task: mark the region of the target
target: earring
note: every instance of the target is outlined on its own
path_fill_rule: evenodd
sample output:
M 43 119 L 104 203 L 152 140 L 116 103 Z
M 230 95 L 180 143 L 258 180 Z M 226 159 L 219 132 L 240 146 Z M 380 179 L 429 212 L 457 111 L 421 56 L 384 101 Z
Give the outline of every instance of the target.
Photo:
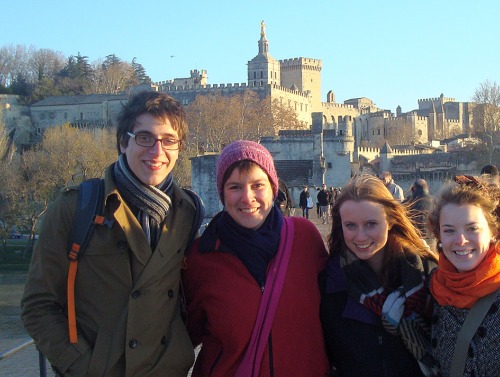
M 438 242 L 437 246 L 439 247 L 437 248 L 442 248 L 442 243 L 440 242 Z

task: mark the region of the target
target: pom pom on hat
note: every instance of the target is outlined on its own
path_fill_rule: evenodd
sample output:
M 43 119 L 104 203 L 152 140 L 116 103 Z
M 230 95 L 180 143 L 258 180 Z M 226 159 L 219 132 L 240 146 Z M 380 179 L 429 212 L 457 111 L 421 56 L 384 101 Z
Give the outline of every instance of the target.
M 216 168 L 217 189 L 221 200 L 223 203 L 223 178 L 228 168 L 236 162 L 244 160 L 249 160 L 254 162 L 259 165 L 268 176 L 272 187 L 274 200 L 277 196 L 279 183 L 272 156 L 266 148 L 256 142 L 244 140 L 239 140 L 230 144 L 223 149 L 217 161 Z

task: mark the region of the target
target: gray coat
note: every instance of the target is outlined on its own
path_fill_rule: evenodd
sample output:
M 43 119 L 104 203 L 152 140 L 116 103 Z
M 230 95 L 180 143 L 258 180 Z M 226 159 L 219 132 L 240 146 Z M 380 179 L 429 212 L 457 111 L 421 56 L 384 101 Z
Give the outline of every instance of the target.
M 464 377 L 500 377 L 500 295 L 497 295 L 496 299 L 475 334 L 470 344 L 466 361 Z M 458 333 L 470 309 L 461 309 L 450 306 L 440 306 L 435 303 L 432 330 L 432 338 L 433 354 L 435 358 L 439 363 L 443 377 L 449 376 L 453 354 Z
M 105 177 L 105 214 L 108 219 L 115 219 L 112 228 L 98 225 L 83 258 L 79 261 L 75 287 L 75 297 L 78 332 L 78 344 L 69 344 L 68 330 L 66 288 L 68 269 L 68 243 L 76 210 L 77 194 L 76 188 L 66 189 L 49 208 L 44 218 L 38 242 L 34 251 L 24 295 L 22 301 L 22 319 L 27 330 L 39 348 L 58 371 L 65 376 L 186 376 L 194 360 L 194 351 L 180 315 L 179 281 L 181 265 L 195 211 L 193 203 L 185 193 L 175 185 L 172 201 L 172 207 L 167 217 L 158 246 L 153 253 L 138 221 L 118 192 L 108 167 Z

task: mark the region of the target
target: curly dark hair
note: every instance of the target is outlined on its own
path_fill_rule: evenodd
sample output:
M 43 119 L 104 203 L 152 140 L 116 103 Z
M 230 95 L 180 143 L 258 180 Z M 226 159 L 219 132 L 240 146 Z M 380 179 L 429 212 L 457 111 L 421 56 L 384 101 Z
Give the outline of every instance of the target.
M 120 146 L 127 147 L 130 138 L 126 132 L 133 132 L 137 117 L 147 113 L 164 121 L 168 119 L 172 127 L 178 133 L 181 151 L 187 142 L 188 129 L 185 111 L 179 102 L 165 93 L 150 91 L 143 91 L 131 97 L 129 101 L 123 107 L 118 117 L 118 125 L 116 134 L 117 140 L 117 145 L 118 153 L 121 153 Z

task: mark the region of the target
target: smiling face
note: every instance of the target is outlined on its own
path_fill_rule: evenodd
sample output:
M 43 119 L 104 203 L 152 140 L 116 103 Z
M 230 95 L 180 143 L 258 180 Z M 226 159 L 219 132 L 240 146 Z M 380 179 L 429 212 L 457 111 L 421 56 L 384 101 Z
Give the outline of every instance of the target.
M 251 229 L 257 229 L 262 225 L 269 214 L 274 203 L 272 186 L 266 173 L 257 165 L 253 165 L 248 171 L 241 171 L 237 168 L 234 169 L 229 177 L 224 184 L 223 189 L 224 205 L 227 212 L 237 224 L 243 227 Z
M 121 153 L 126 155 L 128 165 L 134 174 L 145 184 L 154 186 L 161 183 L 173 169 L 178 158 L 179 150 L 164 150 L 160 142 L 156 142 L 152 147 L 146 147 L 140 146 L 130 137 L 127 146 L 120 145 Z M 178 139 L 178 133 L 172 127 L 168 119 L 164 120 L 156 117 L 148 113 L 144 113 L 136 118 L 136 123 L 132 131 L 135 134 L 147 133 L 157 139 L 162 138 Z
M 347 246 L 358 258 L 367 262 L 376 273 L 381 271 L 384 254 L 384 248 L 387 242 L 390 225 L 389 225 L 384 207 L 379 203 L 368 201 L 359 201 L 347 200 L 340 206 L 339 211 L 344 239 Z
M 439 218 L 440 230 L 440 237 L 444 254 L 448 260 L 452 263 L 459 272 L 463 272 L 472 270 L 478 266 L 484 259 L 489 248 L 493 235 L 489 227 L 486 219 L 480 207 L 473 205 L 464 205 L 448 204 L 442 207 Z

